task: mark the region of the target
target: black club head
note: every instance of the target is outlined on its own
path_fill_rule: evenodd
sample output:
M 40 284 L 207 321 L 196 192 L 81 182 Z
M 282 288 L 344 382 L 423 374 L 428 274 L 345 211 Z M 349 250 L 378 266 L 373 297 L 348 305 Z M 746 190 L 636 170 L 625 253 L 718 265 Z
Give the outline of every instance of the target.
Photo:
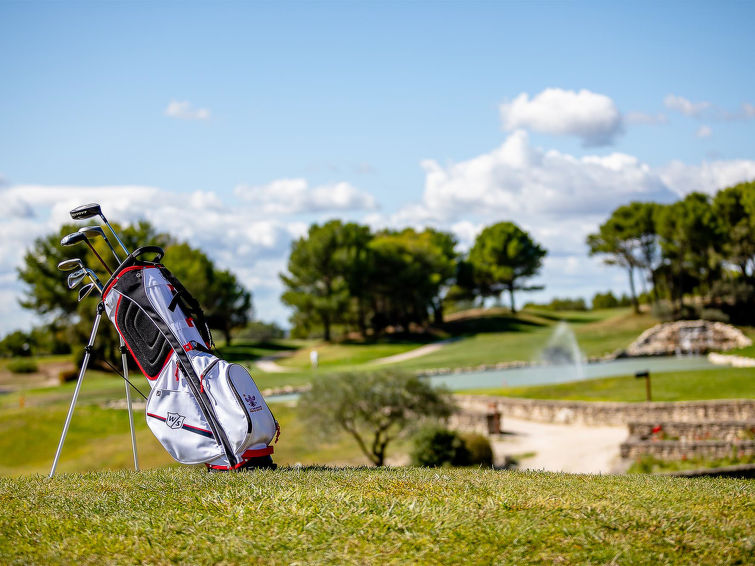
M 87 240 L 86 234 L 79 232 L 74 232 L 63 237 L 60 242 L 62 246 L 70 246 Z
M 71 218 L 75 220 L 80 220 L 90 218 L 96 216 L 101 215 L 101 206 L 97 203 L 91 203 L 76 207 L 70 211 Z

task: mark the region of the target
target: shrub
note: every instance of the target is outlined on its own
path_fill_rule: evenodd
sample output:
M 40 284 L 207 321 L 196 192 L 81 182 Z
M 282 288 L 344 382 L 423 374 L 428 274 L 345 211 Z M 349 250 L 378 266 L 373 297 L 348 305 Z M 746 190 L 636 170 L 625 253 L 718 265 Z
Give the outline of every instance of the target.
M 460 435 L 465 445 L 468 455 L 466 464 L 474 466 L 493 466 L 493 452 L 490 442 L 487 437 L 480 434 L 470 433 Z
M 592 309 L 602 309 L 615 308 L 619 306 L 619 300 L 614 296 L 612 292 L 608 291 L 607 293 L 597 293 L 593 296 L 592 301 Z
M 65 383 L 77 380 L 79 372 L 78 368 L 71 370 L 64 370 L 58 373 L 58 377 L 60 384 L 65 384 Z
M 422 429 L 415 437 L 411 456 L 412 465 L 428 467 L 453 466 L 467 465 L 469 455 L 464 441 L 458 433 L 443 428 L 434 427 Z
M 25 373 L 33 373 L 37 371 L 38 367 L 36 361 L 32 358 L 14 358 L 8 362 L 7 366 L 8 370 L 14 373 L 20 374 Z
M 700 317 L 701 319 L 713 322 L 721 322 L 728 323 L 730 319 L 728 315 L 719 309 L 711 308 L 704 308 L 701 312 Z

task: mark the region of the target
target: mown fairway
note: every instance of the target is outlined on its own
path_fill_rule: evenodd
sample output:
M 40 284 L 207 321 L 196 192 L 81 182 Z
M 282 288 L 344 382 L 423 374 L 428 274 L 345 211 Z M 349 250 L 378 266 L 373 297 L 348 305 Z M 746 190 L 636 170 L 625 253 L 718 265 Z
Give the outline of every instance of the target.
M 717 479 L 686 479 L 646 476 L 574 476 L 546 473 L 525 473 L 470 469 L 289 469 L 222 475 L 187 469 L 171 469 L 138 473 L 117 472 L 59 476 L 52 480 L 39 476 L 0 480 L 0 562 L 24 564 L 168 563 L 207 564 L 211 563 L 456 564 L 590 563 L 595 564 L 750 564 L 754 548 L 755 494 L 752 481 Z
M 724 399 L 755 399 L 755 368 L 733 368 L 724 366 L 719 369 L 654 373 L 651 377 L 652 401 L 678 401 Z M 645 380 L 631 376 L 625 376 L 585 380 L 551 385 L 469 390 L 464 393 L 531 398 L 535 399 L 636 402 L 646 401 Z

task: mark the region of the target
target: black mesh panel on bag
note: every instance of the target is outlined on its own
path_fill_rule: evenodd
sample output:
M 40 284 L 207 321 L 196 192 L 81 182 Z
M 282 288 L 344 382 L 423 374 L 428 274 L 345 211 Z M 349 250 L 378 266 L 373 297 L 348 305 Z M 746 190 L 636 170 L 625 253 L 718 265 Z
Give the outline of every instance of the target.
M 119 329 L 145 375 L 150 378 L 157 377 L 166 360 L 173 353 L 170 345 L 160 332 L 151 318 L 140 309 L 138 305 L 126 299 L 120 301 L 117 311 L 117 321 Z

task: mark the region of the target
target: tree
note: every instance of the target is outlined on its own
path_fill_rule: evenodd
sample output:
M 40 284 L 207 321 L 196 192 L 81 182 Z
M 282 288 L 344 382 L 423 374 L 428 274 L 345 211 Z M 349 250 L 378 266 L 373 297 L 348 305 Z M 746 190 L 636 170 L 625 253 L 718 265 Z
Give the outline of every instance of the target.
M 95 272 L 104 285 L 110 276 L 85 244 L 63 248 L 59 242 L 63 236 L 77 230 L 79 225 L 63 225 L 59 231 L 37 239 L 24 256 L 22 267 L 18 269 L 19 277 L 27 286 L 21 305 L 45 317 L 52 327 L 65 328 L 70 344 L 83 344 L 88 340 L 94 311 L 92 300 L 77 303 L 77 295 L 66 287 L 66 274 L 56 268 L 59 261 L 78 257 Z M 251 309 L 251 295 L 239 285 L 232 274 L 217 269 L 206 255 L 184 243 L 178 243 L 169 235 L 157 232 L 149 223 L 143 221 L 124 229 L 117 225 L 113 225 L 130 250 L 147 245 L 156 245 L 166 250 L 165 263 L 197 299 L 208 317 L 209 325 L 226 333 L 229 329 L 246 323 Z M 113 363 L 119 363 L 118 337 L 111 325 L 101 325 L 95 345 L 95 359 L 107 359 Z M 116 264 L 111 252 L 102 239 L 92 239 L 92 245 L 112 269 Z
M 746 281 L 755 281 L 755 181 L 736 185 L 719 191 L 713 199 L 713 211 L 721 227 L 721 238 L 718 243 L 717 248 L 727 262 L 735 266 Z
M 660 209 L 657 219 L 657 228 L 664 260 L 662 270 L 670 290 L 671 298 L 676 300 L 681 308 L 683 293 L 696 291 L 702 293 L 710 291 L 721 270 L 721 256 L 715 250 L 722 237 L 720 226 L 708 196 L 701 193 L 690 193 L 682 200 Z
M 289 273 L 279 274 L 287 290 L 282 295 L 283 302 L 295 308 L 295 322 L 307 323 L 307 319 L 313 316 L 318 318 L 323 328 L 325 341 L 331 341 L 331 325 L 339 320 L 348 303 L 348 285 L 345 275 L 343 261 L 339 259 L 338 253 L 341 247 L 344 224 L 339 220 L 333 220 L 323 225 L 311 224 L 307 235 L 293 242 L 287 268 Z
M 483 297 L 490 296 L 499 297 L 503 291 L 509 291 L 511 311 L 515 313 L 514 292 L 518 290 L 527 291 L 543 288 L 523 285 L 525 280 L 536 275 L 542 267 L 542 261 L 548 252 L 534 241 L 529 234 L 511 222 L 501 222 L 484 229 L 478 236 L 469 254 L 468 260 L 472 267 L 474 284 L 478 293 Z
M 382 466 L 385 461 L 387 446 L 395 439 L 405 436 L 429 420 L 450 417 L 454 408 L 450 393 L 446 390 L 433 387 L 427 382 L 411 374 L 395 371 L 360 374 L 350 373 L 319 377 L 313 382 L 311 390 L 303 394 L 299 402 L 299 411 L 314 429 L 329 432 L 344 431 L 353 437 L 366 457 L 376 466 Z
M 645 269 L 653 281 L 653 289 L 655 289 L 655 271 L 658 261 L 658 248 L 655 221 L 659 205 L 652 203 L 633 202 L 617 208 L 605 223 L 600 226 L 598 233 L 588 235 L 589 256 L 598 255 L 608 256 L 603 261 L 609 265 L 619 265 L 627 270 L 633 307 L 636 313 L 640 311 L 635 288 L 634 275 L 635 269 Z
M 400 231 L 385 230 L 377 234 L 371 242 L 369 247 L 374 253 L 370 281 L 373 304 L 373 326 L 377 332 L 389 324 L 407 329 L 411 323 L 425 324 L 432 310 L 436 322 L 440 324 L 443 318 L 442 295 L 444 289 L 455 274 L 456 265 L 455 238 L 450 234 L 428 228 L 421 232 L 408 228 Z

